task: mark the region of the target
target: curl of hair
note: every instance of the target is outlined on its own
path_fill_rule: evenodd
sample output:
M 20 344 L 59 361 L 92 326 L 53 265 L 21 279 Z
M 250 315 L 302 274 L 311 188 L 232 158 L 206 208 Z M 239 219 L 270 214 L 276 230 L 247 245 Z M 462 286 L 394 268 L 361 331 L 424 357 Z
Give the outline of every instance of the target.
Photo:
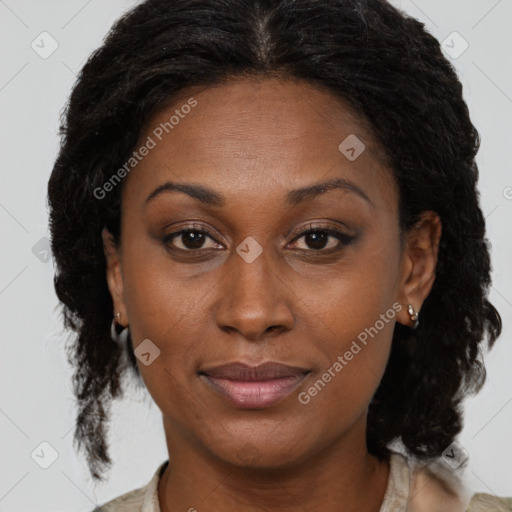
M 211 86 L 244 76 L 274 77 L 305 82 L 327 90 L 346 101 L 367 122 L 387 158 L 399 188 L 400 227 L 404 231 L 414 226 L 423 210 L 437 211 L 443 226 L 434 285 L 422 308 L 420 326 L 415 330 L 396 324 L 389 363 L 368 412 L 367 444 L 369 451 L 380 458 L 389 457 L 388 443 L 399 437 L 411 454 L 426 460 L 440 455 L 462 429 L 460 403 L 466 394 L 478 392 L 485 379 L 481 344 L 486 337 L 489 349 L 501 332 L 501 316 L 487 299 L 490 282 L 490 255 L 477 189 L 478 169 L 474 159 L 479 147 L 479 135 L 471 122 L 455 70 L 442 53 L 438 41 L 424 29 L 424 25 L 381 0 L 147 0 L 122 16 L 80 72 L 60 121 L 61 146 L 48 185 L 52 247 L 56 265 L 55 290 L 63 306 L 64 324 L 76 333 L 68 358 L 76 369 L 72 380 L 79 407 L 74 442 L 84 448 L 93 479 L 102 480 L 102 472 L 111 462 L 104 437 L 111 399 L 122 396 L 122 350 L 109 338 L 113 304 L 107 286 L 101 231 L 105 225 L 120 243 L 120 208 L 122 183 L 100 200 L 93 194 L 128 160 L 151 116 L 170 105 L 191 86 Z M 140 378 L 129 340 L 130 365 Z

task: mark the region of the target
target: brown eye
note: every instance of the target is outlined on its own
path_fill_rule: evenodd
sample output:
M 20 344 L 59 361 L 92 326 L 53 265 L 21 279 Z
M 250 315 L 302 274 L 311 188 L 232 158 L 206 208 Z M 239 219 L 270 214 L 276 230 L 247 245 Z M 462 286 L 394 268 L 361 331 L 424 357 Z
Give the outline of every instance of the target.
M 334 250 L 342 248 L 342 247 L 350 244 L 355 238 L 355 237 L 330 228 L 315 227 L 307 230 L 300 234 L 295 240 L 304 239 L 305 245 L 308 247 L 298 249 L 305 250 L 319 251 L 326 250 Z
M 331 236 L 328 233 L 320 231 L 312 231 L 304 235 L 304 239 L 309 248 L 313 249 L 318 250 L 324 249 L 328 243 Z
M 204 249 L 215 249 L 218 245 L 210 234 L 203 229 L 187 228 L 165 236 L 163 240 L 164 243 L 171 248 L 184 251 L 194 251 Z M 215 243 L 209 247 L 204 244 L 209 240 Z

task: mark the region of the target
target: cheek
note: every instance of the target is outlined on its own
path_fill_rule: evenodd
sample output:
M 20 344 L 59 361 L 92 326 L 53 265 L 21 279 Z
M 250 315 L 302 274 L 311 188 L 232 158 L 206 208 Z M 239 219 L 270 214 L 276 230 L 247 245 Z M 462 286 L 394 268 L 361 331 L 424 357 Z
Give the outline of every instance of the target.
M 388 308 L 380 308 L 380 301 L 370 296 L 366 302 L 359 297 L 343 303 L 344 307 L 326 313 L 323 319 L 324 328 L 328 341 L 324 346 L 317 348 L 318 361 L 322 363 L 299 396 L 299 401 L 313 416 L 322 417 L 324 427 L 334 435 L 340 429 L 346 428 L 358 417 L 365 412 L 376 390 L 385 371 L 390 351 L 396 314 L 390 303 Z
M 384 338 L 390 339 L 392 334 L 392 325 L 397 313 L 392 307 L 397 297 L 397 285 L 399 277 L 399 253 L 378 239 L 372 243 L 368 242 L 342 266 L 333 269 L 328 280 L 324 280 L 320 286 L 310 288 L 312 293 L 307 294 L 308 310 L 315 313 L 321 321 L 318 326 L 324 325 L 331 338 L 339 338 L 345 341 L 355 339 L 358 335 L 378 322 L 378 328 Z M 380 317 L 387 314 L 383 324 Z
M 204 272 L 200 276 L 192 272 L 193 265 L 178 265 L 166 254 L 165 250 L 150 244 L 128 244 L 123 262 L 124 286 L 124 295 L 129 321 L 134 350 L 145 340 L 149 339 L 159 349 L 159 356 L 147 367 L 140 360 L 137 361 L 142 376 L 156 403 L 163 406 L 162 400 L 178 403 L 186 400 L 187 391 L 168 394 L 169 389 L 180 390 L 194 375 L 199 354 L 206 350 L 210 357 L 215 358 L 215 348 L 211 343 L 212 338 L 208 323 L 209 316 L 208 311 L 222 275 L 221 271 Z
M 317 333 L 321 332 L 322 345 L 317 348 L 321 355 L 322 365 L 314 379 L 313 386 L 306 389 L 305 401 L 311 400 L 319 410 L 328 404 L 326 411 L 334 416 L 343 410 L 356 412 L 366 407 L 378 386 L 384 372 L 389 355 L 397 313 L 403 306 L 396 301 L 396 288 L 399 254 L 389 245 L 375 243 L 371 250 L 360 251 L 357 257 L 342 272 L 334 273 L 330 281 L 323 283 L 321 293 L 310 294 L 307 310 L 315 312 Z
M 156 405 L 163 411 L 181 411 L 180 415 L 187 417 L 191 397 L 186 385 L 194 368 L 190 352 L 192 348 L 198 345 L 198 332 L 201 328 L 200 322 L 204 322 L 204 317 L 201 313 L 202 301 L 206 294 L 205 285 L 198 282 L 194 284 L 184 282 L 156 265 L 140 265 L 131 260 L 126 273 L 125 299 L 130 323 L 130 328 L 135 354 L 142 353 L 146 345 L 158 355 L 149 365 L 145 365 L 143 358 L 137 358 L 137 363 L 144 382 Z
M 197 277 L 187 274 L 188 270 L 172 261 L 163 248 L 151 246 L 146 250 L 138 246 L 129 247 L 126 251 L 127 257 L 123 260 L 124 294 L 134 345 L 139 340 L 146 338 L 153 338 L 163 343 L 170 339 L 187 341 L 186 332 L 193 325 L 197 325 L 200 313 L 216 283 L 215 273 L 206 273 Z

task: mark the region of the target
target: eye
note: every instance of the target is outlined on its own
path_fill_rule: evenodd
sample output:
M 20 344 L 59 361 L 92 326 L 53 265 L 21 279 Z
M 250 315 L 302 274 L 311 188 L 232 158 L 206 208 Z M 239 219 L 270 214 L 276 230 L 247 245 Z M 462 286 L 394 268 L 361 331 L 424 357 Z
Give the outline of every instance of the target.
M 293 240 L 295 241 L 304 238 L 304 241 L 307 247 L 298 249 L 307 251 L 326 252 L 336 251 L 350 244 L 356 237 L 331 228 L 316 226 L 318 227 L 312 226 L 307 230 L 302 232 Z
M 169 234 L 164 237 L 163 242 L 170 248 L 188 252 L 197 251 L 201 249 L 204 250 L 219 248 L 220 244 L 218 244 L 210 233 L 202 228 L 192 226 L 173 233 Z M 214 242 L 211 246 L 204 246 L 207 240 Z

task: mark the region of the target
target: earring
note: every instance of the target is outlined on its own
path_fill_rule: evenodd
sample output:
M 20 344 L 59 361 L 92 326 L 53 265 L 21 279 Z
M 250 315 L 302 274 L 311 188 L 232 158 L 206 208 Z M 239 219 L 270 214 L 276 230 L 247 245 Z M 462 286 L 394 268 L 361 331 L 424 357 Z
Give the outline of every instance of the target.
M 125 345 L 129 331 L 128 326 L 123 328 L 119 334 L 117 331 L 117 326 L 122 325 L 119 323 L 121 313 L 117 312 L 114 316 L 111 326 L 111 337 L 113 341 L 120 345 Z
M 414 308 L 411 304 L 408 304 L 408 311 L 407 309 L 410 318 L 414 323 L 413 327 L 411 328 L 415 329 L 418 327 L 419 321 L 419 314 Z

